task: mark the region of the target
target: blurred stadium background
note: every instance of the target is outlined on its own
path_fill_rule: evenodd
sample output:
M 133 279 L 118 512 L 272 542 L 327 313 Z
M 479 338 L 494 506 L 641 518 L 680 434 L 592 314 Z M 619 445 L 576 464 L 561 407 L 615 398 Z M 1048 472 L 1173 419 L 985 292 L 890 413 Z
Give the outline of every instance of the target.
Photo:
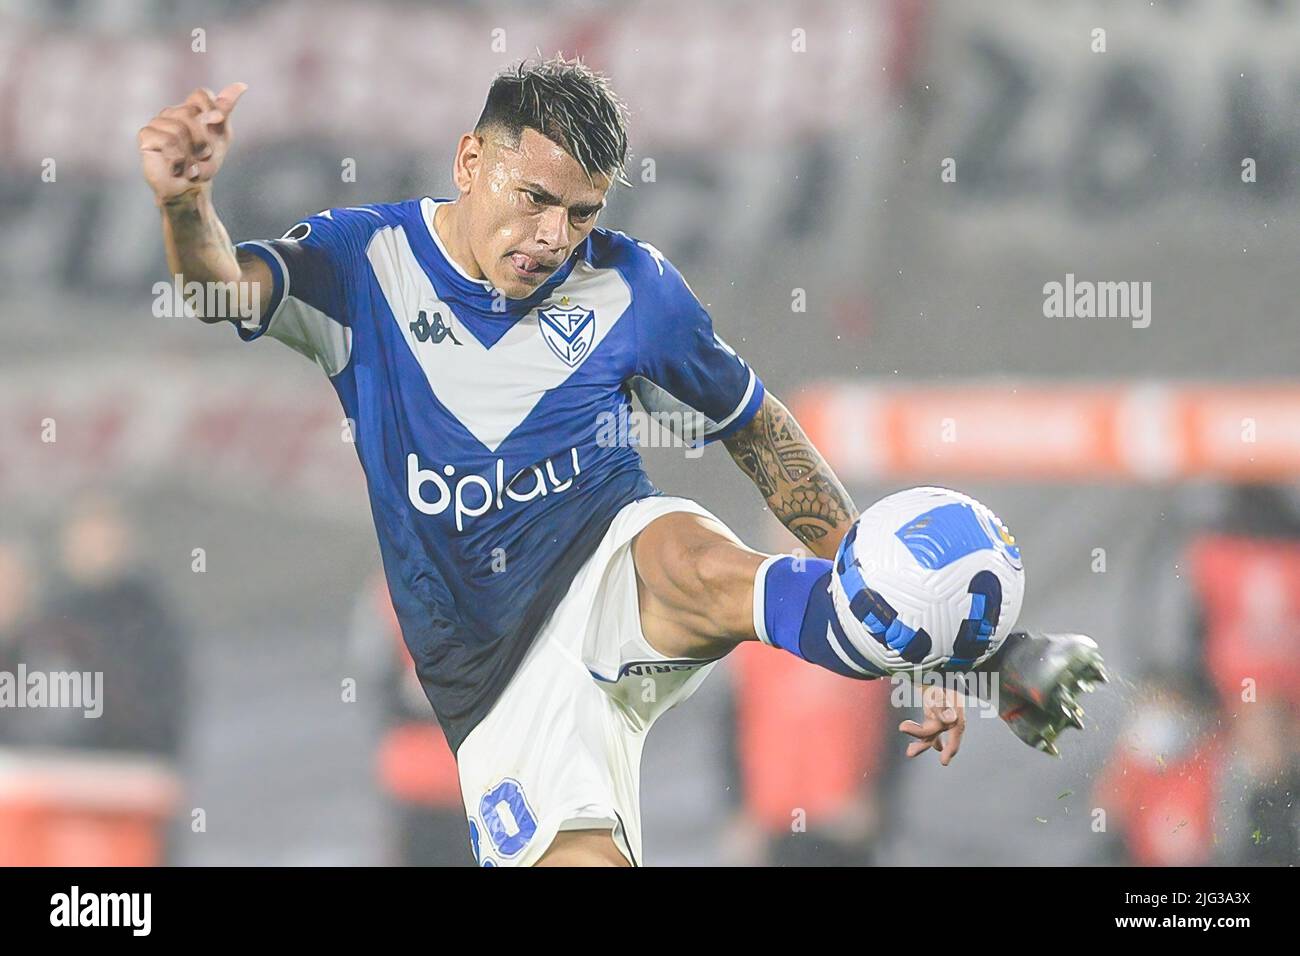
M 1300 4 L 1289 0 L 1110 2 L 906 0 L 786 2 L 102 2 L 0 2 L 0 664 L 104 670 L 108 700 L 102 721 L 0 709 L 0 861 L 315 864 L 469 861 L 455 787 L 423 700 L 414 700 L 374 577 L 379 562 L 360 473 L 333 395 L 317 369 L 272 341 L 243 347 L 231 331 L 153 315 L 154 283 L 166 278 L 156 213 L 136 167 L 135 130 L 194 86 L 249 82 L 215 200 L 236 238 L 274 237 L 319 208 L 449 193 L 454 138 L 474 123 L 492 73 L 525 55 L 563 51 L 607 72 L 632 109 L 633 189 L 617 191 L 601 223 L 654 243 L 684 271 L 723 334 L 802 417 L 862 506 L 906 484 L 953 484 L 991 504 L 1016 532 L 1028 565 L 1025 624 L 1093 633 L 1119 679 L 1089 704 L 1089 729 L 1068 739 L 1061 762 L 1027 750 L 996 724 L 975 719 L 954 766 L 905 761 L 885 688 L 839 681 L 758 651 L 737 655 L 648 738 L 643 775 L 646 853 L 651 864 L 872 862 L 889 864 L 1296 863 L 1300 614 L 1300 387 L 1295 383 L 1297 208 L 1300 198 Z M 647 452 L 658 485 L 699 499 L 755 546 L 781 550 L 791 543 L 719 449 L 696 461 L 664 448 Z M 1152 283 L 1151 321 L 1044 318 L 1044 286 L 1066 278 Z

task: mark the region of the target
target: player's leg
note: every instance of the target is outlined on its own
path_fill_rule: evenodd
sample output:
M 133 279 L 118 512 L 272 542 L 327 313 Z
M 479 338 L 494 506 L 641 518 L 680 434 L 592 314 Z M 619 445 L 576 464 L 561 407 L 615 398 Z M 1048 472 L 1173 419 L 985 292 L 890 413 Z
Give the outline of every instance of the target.
M 662 515 L 640 532 L 634 543 L 642 631 L 651 647 L 670 658 L 720 658 L 745 641 L 760 640 L 842 675 L 862 679 L 884 676 L 854 649 L 837 617 L 829 587 L 832 561 L 803 555 L 765 555 L 747 547 L 717 520 L 687 511 Z
M 654 649 L 644 648 L 636 607 L 636 582 L 631 553 L 631 541 L 649 519 L 681 503 L 659 496 L 628 505 L 616 516 L 599 545 L 569 582 L 567 593 L 542 626 L 503 694 L 457 749 L 458 768 L 475 858 L 484 866 L 639 866 L 642 852 L 639 813 L 639 766 L 644 734 L 638 726 L 649 718 L 621 700 L 619 689 L 640 688 L 640 678 L 619 674 L 624 651 L 644 664 L 653 663 Z M 660 676 L 658 687 L 665 700 L 671 698 L 677 674 Z
M 633 547 L 642 630 L 651 647 L 670 658 L 718 658 L 743 641 L 757 639 L 754 624 L 753 600 L 755 575 L 767 556 L 746 547 L 720 522 L 700 514 L 685 511 L 666 514 L 654 520 L 636 536 Z
M 548 848 L 535 865 L 540 866 L 565 866 L 598 867 L 607 866 L 630 867 L 631 863 L 616 844 L 609 829 L 596 830 L 564 830 L 555 836 Z
M 720 658 L 744 641 L 758 639 L 839 674 L 859 678 L 886 676 L 858 652 L 845 634 L 828 587 L 834 564 L 828 560 L 790 555 L 764 556 L 744 546 L 718 521 L 688 512 L 658 517 L 639 534 L 634 547 L 642 629 L 646 640 L 654 649 L 671 658 Z M 1068 726 L 1081 726 L 1077 697 L 1107 678 L 1096 644 L 1084 636 L 1017 631 L 1008 637 L 999 652 L 979 669 L 998 673 L 1003 684 L 1001 715 L 1021 740 L 1055 755 L 1055 738 Z M 925 708 L 925 724 L 904 723 L 899 729 L 942 752 L 940 733 L 951 727 L 960 728 L 964 718 L 947 691 L 943 700 Z M 908 756 L 922 753 L 927 747 L 912 744 Z

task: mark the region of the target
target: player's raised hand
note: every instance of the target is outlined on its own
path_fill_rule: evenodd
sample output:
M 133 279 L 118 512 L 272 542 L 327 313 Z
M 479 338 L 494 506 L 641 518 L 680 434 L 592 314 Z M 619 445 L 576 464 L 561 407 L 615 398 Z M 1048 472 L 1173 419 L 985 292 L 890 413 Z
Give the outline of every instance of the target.
M 216 94 L 206 89 L 196 89 L 180 104 L 164 108 L 139 131 L 138 141 L 145 178 L 160 203 L 171 200 L 190 192 L 206 189 L 220 168 L 229 146 L 231 135 L 230 115 L 248 85 L 237 81 Z
M 904 721 L 898 726 L 900 731 L 918 739 L 908 744 L 907 757 L 913 758 L 931 749 L 940 752 L 940 763 L 946 767 L 958 752 L 966 724 L 964 701 L 961 695 L 955 690 L 936 685 L 925 685 L 923 692 L 923 722 Z M 948 735 L 945 742 L 944 734 Z

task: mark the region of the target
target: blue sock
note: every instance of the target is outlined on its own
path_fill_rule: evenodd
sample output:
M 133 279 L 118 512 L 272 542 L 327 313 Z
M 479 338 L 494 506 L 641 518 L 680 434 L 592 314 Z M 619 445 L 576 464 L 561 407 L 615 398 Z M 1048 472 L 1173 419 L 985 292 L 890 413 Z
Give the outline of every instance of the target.
M 756 573 L 754 599 L 754 622 L 757 635 L 764 643 L 781 648 L 806 661 L 845 676 L 860 679 L 870 679 L 886 675 L 858 652 L 843 631 L 836 614 L 829 586 L 833 569 L 832 561 L 818 558 L 798 558 L 788 555 L 776 555 L 766 560 Z

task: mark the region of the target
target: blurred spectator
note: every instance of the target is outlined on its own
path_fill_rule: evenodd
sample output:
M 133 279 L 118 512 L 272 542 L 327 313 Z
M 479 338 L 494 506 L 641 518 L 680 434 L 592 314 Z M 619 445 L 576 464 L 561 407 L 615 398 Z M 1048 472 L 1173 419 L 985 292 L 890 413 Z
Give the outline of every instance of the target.
M 158 584 L 137 566 L 132 532 L 116 501 L 97 497 L 78 504 L 59 531 L 59 556 L 63 579 L 55 589 L 37 641 L 29 649 L 25 659 L 29 670 L 103 672 L 103 715 L 95 720 L 76 718 L 58 722 L 42 721 L 34 743 L 145 753 L 175 759 L 180 756 L 187 713 L 187 642 Z
M 1300 785 L 1300 760 L 1295 743 L 1300 722 L 1300 513 L 1293 490 L 1282 486 L 1243 485 L 1232 488 L 1223 518 L 1191 544 L 1189 561 L 1201 615 L 1201 629 L 1207 666 L 1231 721 L 1232 772 L 1224 793 L 1226 831 L 1222 854 L 1226 863 L 1292 865 L 1300 862 L 1300 810 L 1295 799 Z
M 1300 516 L 1292 490 L 1283 486 L 1239 485 L 1226 488 L 1213 512 L 1200 515 L 1186 536 L 1177 565 L 1187 568 L 1185 627 L 1175 656 L 1186 673 L 1153 679 L 1140 686 L 1132 726 L 1120 741 L 1097 787 L 1099 804 L 1107 809 L 1122 843 L 1110 846 L 1123 861 L 1146 865 L 1192 865 L 1210 862 L 1292 865 L 1300 861 L 1300 809 L 1296 805 L 1300 768 L 1294 741 L 1300 729 Z
M 179 754 L 185 711 L 185 654 L 182 638 L 153 583 L 133 569 L 130 531 L 114 503 L 98 499 L 77 505 L 58 537 L 62 576 L 46 608 L 36 606 L 29 564 L 21 547 L 0 542 L 0 670 L 47 676 L 76 672 L 89 675 L 95 698 L 85 695 L 78 704 L 0 710 L 0 743 L 6 747 L 4 766 L 6 799 L 0 807 L 0 862 L 9 865 L 157 865 L 168 860 L 167 823 L 173 819 L 180 788 L 174 767 Z
M 377 755 L 378 783 L 392 810 L 393 861 L 402 865 L 465 866 L 474 864 L 455 760 L 421 687 L 408 652 L 382 574 L 370 579 L 356 606 L 351 644 L 383 697 L 383 727 Z
M 27 548 L 17 540 L 0 540 L 0 672 L 15 674 L 26 649 L 35 644 L 37 618 L 35 573 Z M 0 710 L 0 745 L 17 739 L 16 711 Z
M 1204 865 L 1213 861 L 1219 840 L 1215 819 L 1225 757 L 1212 690 L 1202 678 L 1175 674 L 1151 676 L 1137 688 L 1135 711 L 1102 772 L 1094 793 L 1097 805 L 1106 811 L 1107 863 L 1145 866 Z
M 35 600 L 36 584 L 33 567 L 27 548 L 17 540 L 0 540 L 0 649 L 12 647 L 16 644 L 21 631 L 30 625 L 35 614 Z
M 1296 795 L 1300 790 L 1300 763 L 1297 759 L 1295 741 L 1300 725 L 1296 710 L 1290 702 L 1263 700 L 1243 707 L 1231 726 L 1233 754 L 1224 791 L 1225 840 L 1222 862 L 1232 865 L 1268 865 L 1293 866 L 1300 862 L 1300 810 L 1296 805 Z

